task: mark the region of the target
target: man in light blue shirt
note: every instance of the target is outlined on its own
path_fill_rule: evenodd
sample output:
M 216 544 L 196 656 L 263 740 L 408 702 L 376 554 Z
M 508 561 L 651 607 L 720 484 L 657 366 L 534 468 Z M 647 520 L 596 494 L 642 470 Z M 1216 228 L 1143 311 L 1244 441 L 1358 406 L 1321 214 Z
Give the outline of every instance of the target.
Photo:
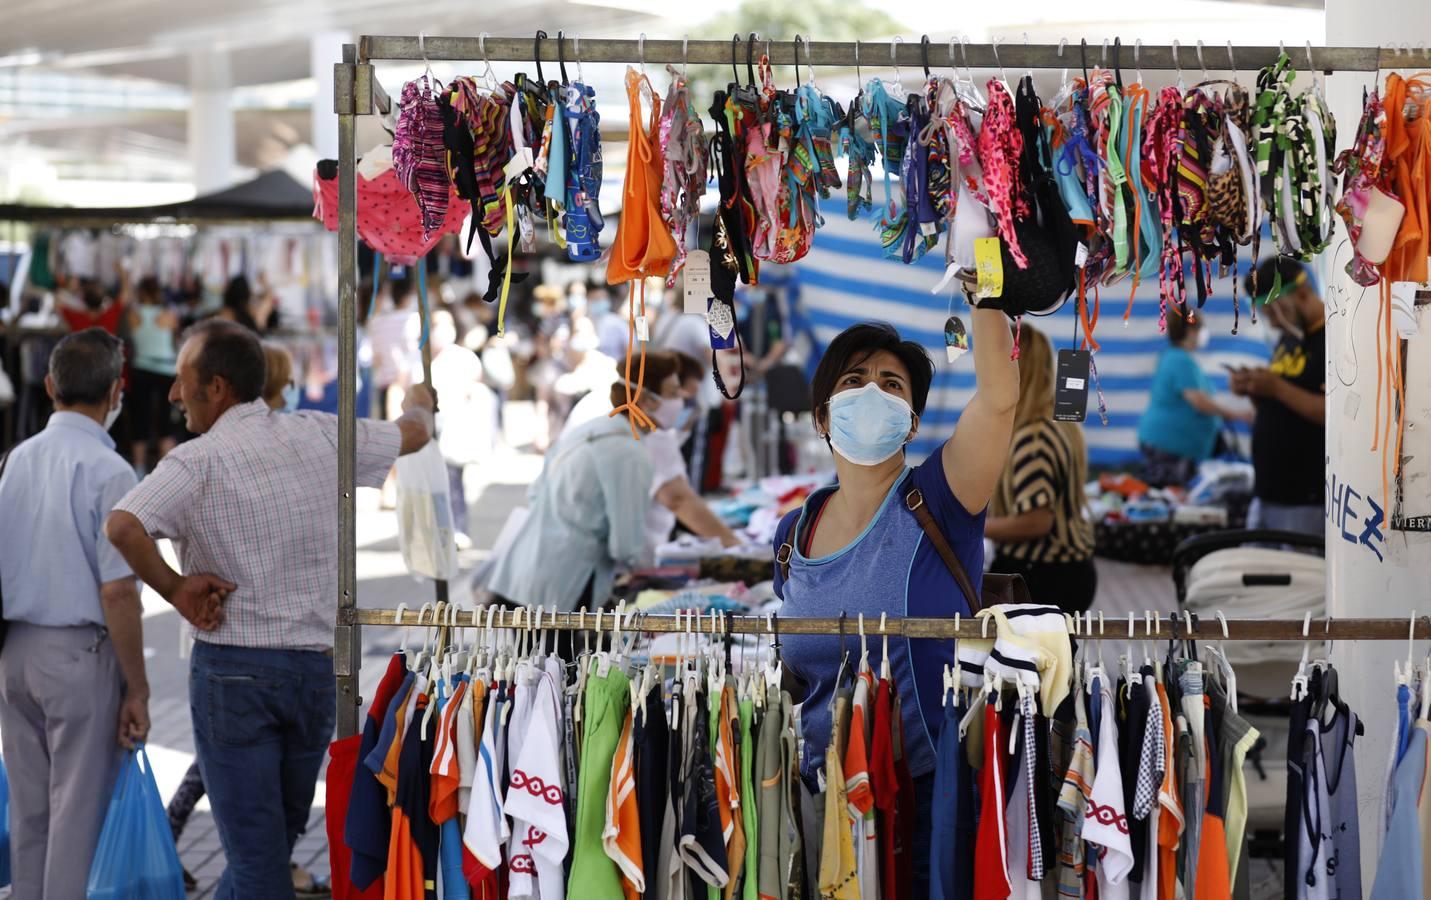
M 8 631 L 0 658 L 0 732 L 9 779 L 12 874 L 15 900 L 84 896 L 91 860 L 112 790 L 121 749 L 147 737 L 149 688 L 144 668 L 140 597 L 129 566 L 103 535 L 104 517 L 137 480 L 107 432 L 122 404 L 122 343 L 99 328 L 68 335 L 53 350 L 45 383 L 56 410 L 42 432 L 12 449 L 0 466 L 0 582 Z

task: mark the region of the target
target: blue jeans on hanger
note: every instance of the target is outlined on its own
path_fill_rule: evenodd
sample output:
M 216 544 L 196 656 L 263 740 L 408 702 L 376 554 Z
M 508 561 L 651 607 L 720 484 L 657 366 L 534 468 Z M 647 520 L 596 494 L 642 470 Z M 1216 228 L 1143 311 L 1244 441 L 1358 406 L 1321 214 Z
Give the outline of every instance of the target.
M 290 861 L 293 846 L 308 824 L 318 774 L 334 730 L 336 702 L 332 657 L 322 652 L 218 646 L 198 640 L 193 649 L 190 679 L 190 702 L 197 754 L 227 864 L 215 895 L 220 900 L 294 897 Z

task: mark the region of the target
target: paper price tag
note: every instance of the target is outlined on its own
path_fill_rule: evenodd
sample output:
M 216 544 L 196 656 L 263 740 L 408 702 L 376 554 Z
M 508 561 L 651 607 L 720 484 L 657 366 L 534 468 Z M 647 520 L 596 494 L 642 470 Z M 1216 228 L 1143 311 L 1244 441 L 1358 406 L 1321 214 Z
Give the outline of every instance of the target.
M 962 320 L 956 316 L 950 316 L 945 324 L 944 333 L 947 361 L 951 364 L 968 352 L 970 348 L 969 334 Z
M 1075 257 L 1075 263 L 1078 268 L 1083 268 L 1086 264 L 1089 253 L 1087 246 L 1080 241 L 1077 246 Z
M 684 282 L 684 313 L 705 316 L 708 302 L 712 295 L 711 288 L 711 264 L 709 252 L 697 249 L 689 252 L 682 270 Z
M 1003 287 L 1003 276 L 1000 239 L 996 237 L 988 237 L 975 239 L 975 255 L 977 276 L 978 296 L 982 298 L 1002 297 Z
M 712 296 L 709 301 L 706 317 L 710 332 L 712 349 L 729 349 L 735 346 L 733 338 L 736 325 L 734 313 L 730 305 Z
M 1089 351 L 1062 349 L 1057 353 L 1057 371 L 1055 385 L 1054 420 L 1080 423 L 1085 420 L 1088 396 L 1088 379 L 1091 366 L 1091 359 Z
M 635 332 L 637 340 L 644 343 L 650 341 L 649 330 L 649 326 L 645 316 L 636 316 L 634 323 Z

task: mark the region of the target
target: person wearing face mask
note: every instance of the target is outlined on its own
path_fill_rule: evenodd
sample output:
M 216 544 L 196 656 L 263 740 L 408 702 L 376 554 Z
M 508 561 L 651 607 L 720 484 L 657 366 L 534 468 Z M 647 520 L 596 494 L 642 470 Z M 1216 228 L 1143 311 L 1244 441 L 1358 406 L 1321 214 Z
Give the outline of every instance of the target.
M 123 748 L 145 739 L 150 727 L 139 592 L 133 571 L 101 530 L 106 515 L 137 482 L 133 469 L 116 451 L 108 430 L 121 409 L 122 342 L 97 327 L 66 336 L 51 353 L 45 387 L 56 408 L 44 430 L 15 447 L 0 463 L 0 579 L 7 630 L 0 659 L 0 732 L 10 788 L 9 813 L 14 898 L 84 897 L 87 877 Z
M 664 351 L 647 351 L 648 385 L 653 371 L 664 373 L 669 367 L 674 369 L 675 379 L 662 379 L 657 406 L 648 412 L 658 429 L 642 436 L 640 443 L 653 465 L 651 504 L 647 512 L 648 560 L 659 545 L 668 541 L 677 522 L 698 537 L 718 538 L 724 547 L 739 546 L 740 540 L 719 518 L 691 485 L 681 447 L 694 420 L 694 398 L 706 373 L 700 363 L 682 354 Z M 625 402 L 624 384 L 618 378 L 609 392 L 593 391 L 579 402 L 566 423 L 563 434 L 597 418 L 607 417 L 615 406 Z
M 904 340 L 889 324 L 852 325 L 829 344 L 811 382 L 814 427 L 830 446 L 838 484 L 815 491 L 801 508 L 782 519 L 775 536 L 775 592 L 783 599 L 780 616 L 858 617 L 878 623 L 881 613 L 896 617 L 969 615 L 970 607 L 955 576 L 921 522 L 924 509 L 978 592 L 982 579 L 985 511 L 1003 470 L 1019 396 L 1020 369 L 1012 359 L 1012 335 L 1004 313 L 984 307 L 971 312 L 977 390 L 964 409 L 952 436 L 915 467 L 907 465 L 904 448 L 918 434 L 935 367 L 922 345 Z M 916 896 L 927 882 L 935 733 L 943 715 L 940 689 L 943 666 L 954 662 L 952 642 L 902 638 L 888 642 L 891 673 L 901 701 L 904 757 L 914 781 L 915 845 L 911 852 Z M 784 666 L 806 685 L 800 714 L 806 752 L 803 772 L 808 782 L 821 767 L 830 736 L 832 698 L 842 658 L 840 637 L 788 635 L 782 637 Z M 878 641 L 870 641 L 871 657 L 879 655 Z
M 652 435 L 639 424 L 643 437 L 635 439 L 628 411 L 598 416 L 563 431 L 546 453 L 542 472 L 528 491 L 528 514 L 483 581 L 496 603 L 570 611 L 600 608 L 610 595 L 617 568 L 636 566 L 646 560 L 648 545 L 646 517 L 653 491 L 654 467 L 643 445 Z M 641 410 L 656 423 L 673 423 L 679 411 L 679 382 L 673 357 L 651 351 L 646 355 L 644 385 L 637 402 Z M 627 384 L 619 378 L 610 386 L 607 397 L 613 409 L 626 403 Z M 558 640 L 558 653 L 572 659 L 569 632 Z M 636 360 L 625 374 L 634 385 L 639 374 Z
M 1198 362 L 1195 353 L 1205 347 L 1210 334 L 1200 318 L 1195 318 L 1174 307 L 1169 307 L 1166 318 L 1167 335 L 1171 345 L 1159 354 L 1148 402 L 1138 426 L 1138 438 L 1145 465 L 1144 479 L 1153 486 L 1186 485 L 1196 476 L 1199 464 L 1213 455 L 1224 420 L 1252 422 L 1250 411 L 1222 405 L 1213 396 L 1211 383 Z
M 1306 269 L 1295 261 L 1281 257 L 1261 263 L 1256 284 L 1263 293 L 1256 301 L 1267 322 L 1281 334 L 1269 367 L 1233 370 L 1230 380 L 1232 392 L 1252 399 L 1255 407 L 1252 440 L 1254 498 L 1248 514 L 1248 527 L 1291 531 L 1317 535 L 1324 533 L 1325 443 L 1325 309 Z M 1252 278 L 1248 276 L 1248 292 L 1252 294 Z

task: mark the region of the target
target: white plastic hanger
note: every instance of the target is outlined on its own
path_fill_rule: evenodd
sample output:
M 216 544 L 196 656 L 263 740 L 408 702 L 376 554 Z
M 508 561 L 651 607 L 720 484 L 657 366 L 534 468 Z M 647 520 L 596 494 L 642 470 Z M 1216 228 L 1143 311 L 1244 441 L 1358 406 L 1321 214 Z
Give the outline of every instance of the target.
M 408 655 L 408 643 L 410 635 L 411 626 L 405 626 L 403 632 L 402 641 L 399 652 L 403 655 L 406 661 Z M 398 606 L 395 612 L 393 624 L 396 626 L 402 625 L 402 617 L 408 607 L 408 603 L 402 602 Z
M 1222 675 L 1228 698 L 1228 705 L 1234 713 L 1238 712 L 1237 676 L 1233 667 L 1228 660 L 1221 643 L 1208 645 L 1207 651 Z M 1226 617 L 1222 611 L 1218 610 L 1215 614 L 1221 625 L 1224 640 L 1228 640 L 1229 632 Z
M 881 611 L 880 620 L 880 632 L 882 636 L 882 657 L 880 671 L 880 677 L 884 680 L 891 680 L 891 669 L 889 661 L 889 651 L 887 625 L 887 614 Z
M 1304 645 L 1297 671 L 1292 680 L 1291 699 L 1296 701 L 1301 699 L 1307 695 L 1308 685 L 1308 663 L 1310 647 L 1309 631 L 1310 627 L 1311 611 L 1306 611 L 1304 618 L 1303 633 Z

